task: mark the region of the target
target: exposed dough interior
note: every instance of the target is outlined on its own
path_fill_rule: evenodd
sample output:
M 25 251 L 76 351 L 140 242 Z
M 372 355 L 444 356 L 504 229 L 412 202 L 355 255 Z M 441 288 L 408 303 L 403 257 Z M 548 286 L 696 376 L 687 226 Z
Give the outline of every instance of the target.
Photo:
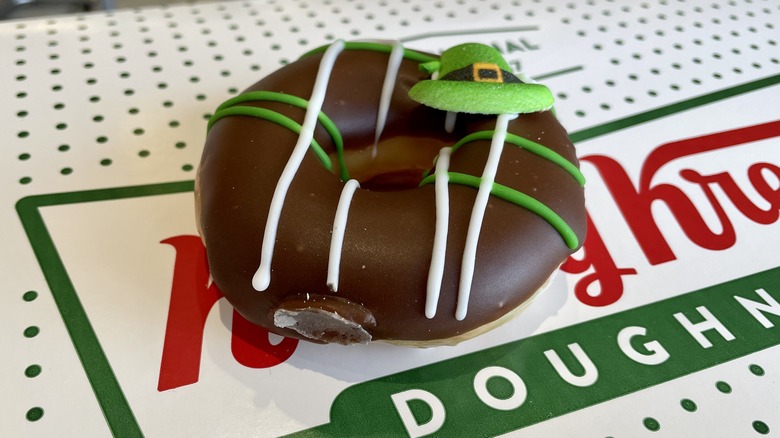
M 425 171 L 431 168 L 440 149 L 446 145 L 441 140 L 404 136 L 398 136 L 379 141 L 376 148 L 372 144 L 360 149 L 345 149 L 344 154 L 344 161 L 351 178 L 358 180 L 364 188 L 380 190 L 396 190 L 416 187 Z M 338 163 L 335 154 L 331 154 L 332 162 Z M 371 180 L 382 181 L 372 185 Z M 333 171 L 338 172 L 338 164 Z

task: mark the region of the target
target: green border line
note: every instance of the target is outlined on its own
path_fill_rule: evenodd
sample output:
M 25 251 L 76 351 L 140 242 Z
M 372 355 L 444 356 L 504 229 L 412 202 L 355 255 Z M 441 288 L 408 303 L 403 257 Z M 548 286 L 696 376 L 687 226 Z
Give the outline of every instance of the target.
M 498 33 L 519 32 L 534 31 L 539 30 L 539 26 L 533 25 L 521 26 L 498 28 L 491 28 L 467 30 L 449 31 L 433 32 L 420 34 L 402 38 L 398 40 L 403 43 L 431 38 L 455 36 L 474 35 L 490 33 L 491 34 Z
M 189 192 L 194 190 L 193 180 L 156 185 L 114 188 L 56 194 L 39 195 L 23 198 L 16 205 L 17 212 L 42 270 L 57 307 L 65 324 L 66 328 L 108 425 L 113 435 L 119 437 L 136 437 L 143 436 L 139 425 L 103 350 L 48 230 L 41 215 L 41 207 L 78 203 Z
M 591 128 L 587 128 L 570 134 L 570 139 L 574 144 L 620 130 L 665 117 L 718 101 L 764 88 L 780 83 L 780 74 L 771 76 L 713 92 L 679 102 L 640 113 L 600 125 Z
M 534 76 L 531 78 L 536 81 L 541 81 L 555 77 L 577 72 L 581 71 L 585 68 L 580 65 L 567 68 L 553 71 Z
M 113 435 L 121 437 L 143 436 L 139 425 L 95 333 L 40 213 L 41 207 L 181 193 L 194 191 L 194 180 L 156 184 L 27 196 L 17 202 L 16 209 L 23 227 L 27 235 L 67 329 L 91 386 Z M 780 74 L 764 78 L 717 91 L 569 134 L 573 142 L 578 143 L 644 123 L 780 83 Z

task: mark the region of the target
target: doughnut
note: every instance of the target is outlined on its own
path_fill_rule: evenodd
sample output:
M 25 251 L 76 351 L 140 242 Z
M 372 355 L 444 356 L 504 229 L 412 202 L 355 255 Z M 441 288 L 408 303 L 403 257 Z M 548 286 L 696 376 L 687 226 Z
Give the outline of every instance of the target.
M 275 334 L 320 343 L 363 344 L 378 340 L 417 346 L 455 344 L 499 325 L 521 311 L 545 285 L 563 261 L 584 243 L 586 224 L 583 184 L 574 147 L 554 114 L 552 93 L 544 86 L 514 72 L 494 47 L 473 43 L 452 47 L 438 56 L 405 48 L 398 42 L 338 42 L 311 51 L 269 75 L 219 106 L 211 117 L 195 184 L 196 225 L 206 248 L 211 279 L 241 316 Z

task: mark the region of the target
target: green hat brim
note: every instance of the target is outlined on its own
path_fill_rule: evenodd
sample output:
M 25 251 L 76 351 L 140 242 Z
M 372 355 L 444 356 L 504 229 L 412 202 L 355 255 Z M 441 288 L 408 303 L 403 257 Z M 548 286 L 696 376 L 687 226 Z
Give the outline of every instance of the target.
M 552 108 L 554 97 L 548 88 L 542 84 L 510 83 L 469 82 L 440 80 L 424 80 L 414 85 L 409 92 L 410 98 L 427 106 L 446 111 L 475 114 L 505 114 L 528 113 L 543 111 Z

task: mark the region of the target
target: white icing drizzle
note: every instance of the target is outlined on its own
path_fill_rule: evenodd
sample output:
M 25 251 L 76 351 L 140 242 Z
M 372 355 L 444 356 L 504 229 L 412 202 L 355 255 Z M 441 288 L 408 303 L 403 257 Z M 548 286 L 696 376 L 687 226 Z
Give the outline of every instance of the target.
M 475 264 L 477 246 L 487 203 L 489 199 L 506 137 L 509 121 L 517 117 L 517 114 L 502 114 L 497 117 L 495 128 L 486 164 L 484 168 L 469 224 L 462 261 L 460 282 L 455 316 L 457 320 L 463 320 L 467 313 L 470 294 Z
M 339 39 L 329 47 L 322 56 L 312 92 L 297 142 L 275 188 L 269 210 L 263 238 L 260 264 L 251 282 L 257 291 L 264 291 L 270 284 L 272 258 L 281 212 L 287 193 L 313 138 L 318 116 L 321 110 L 334 64 L 345 43 Z M 496 175 L 507 132 L 509 121 L 516 118 L 517 114 L 503 114 L 498 116 L 488 156 L 472 211 L 462 259 L 461 273 L 455 318 L 460 321 L 466 317 L 474 271 L 477 246 L 486 208 Z M 433 318 L 437 310 L 444 270 L 450 212 L 448 187 L 449 181 L 448 171 L 452 149 L 447 147 L 440 149 L 435 168 L 435 196 L 436 220 L 431 262 L 428 277 L 425 308 L 426 318 Z M 357 180 L 351 179 L 344 184 L 334 217 L 328 263 L 327 286 L 334 292 L 338 291 L 341 255 L 350 206 L 355 192 L 361 186 Z M 404 49 L 400 42 L 393 42 L 379 103 L 372 156 L 376 156 L 377 144 L 384 128 L 399 68 L 403 58 Z M 445 119 L 445 129 L 449 134 L 454 130 L 457 112 L 448 112 Z M 432 79 L 437 80 L 437 71 L 432 74 Z
M 356 190 L 360 185 L 357 180 L 351 179 L 344 184 L 337 207 L 333 223 L 327 273 L 327 285 L 333 292 L 337 292 L 340 272 L 340 263 L 345 230 L 352 198 Z
M 391 100 L 400 66 L 403 60 L 404 50 L 402 43 L 398 41 L 394 41 L 389 55 L 387 67 L 382 87 L 377 117 L 377 123 L 375 129 L 375 136 L 372 151 L 372 158 L 376 158 L 378 142 L 385 126 Z
M 457 117 L 457 112 L 449 111 L 446 113 L 445 122 L 445 131 L 448 133 L 452 133 L 454 129 Z
M 265 290 L 270 284 L 272 257 L 282 208 L 288 191 L 294 177 L 312 141 L 318 117 L 322 107 L 331 73 L 337 57 L 344 47 L 344 41 L 338 40 L 331 45 L 325 52 L 322 57 L 315 82 L 297 142 L 275 188 L 269 210 L 262 243 L 260 264 L 252 280 L 253 287 L 259 291 Z
M 435 230 L 431 262 L 428 277 L 425 310 L 425 316 L 431 320 L 436 314 L 444 269 L 449 220 L 449 195 L 448 188 L 449 178 L 448 171 L 452 147 L 445 147 L 440 150 L 435 167 L 435 201 L 436 215 Z

